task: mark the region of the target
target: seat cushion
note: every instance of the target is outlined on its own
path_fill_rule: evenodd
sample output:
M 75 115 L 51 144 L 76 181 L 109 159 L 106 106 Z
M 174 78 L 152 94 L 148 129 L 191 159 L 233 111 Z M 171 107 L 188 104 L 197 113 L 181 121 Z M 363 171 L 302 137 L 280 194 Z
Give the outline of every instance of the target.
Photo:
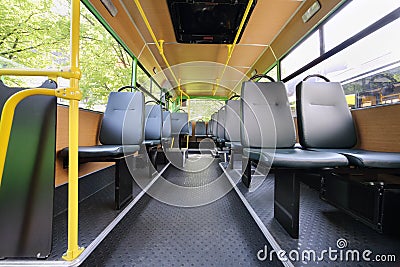
M 280 149 L 272 150 L 274 149 L 251 149 L 245 148 L 244 150 L 250 159 L 258 160 L 264 162 L 272 162 L 272 167 L 296 168 L 299 169 L 322 168 L 328 168 L 339 167 L 348 165 L 348 161 L 346 157 L 340 154 L 329 152 L 311 151 L 299 149 L 298 148 Z
M 122 157 L 127 154 L 132 154 L 140 150 L 140 145 L 128 145 L 124 146 L 120 145 L 98 145 L 96 146 L 80 146 L 78 149 L 78 157 L 87 159 L 92 158 L 109 158 L 109 159 Z M 68 147 L 60 151 L 60 157 L 68 157 L 69 151 Z
M 400 168 L 400 153 L 386 152 L 380 152 L 372 151 L 357 149 L 314 149 L 317 151 L 330 152 L 339 153 L 347 157 L 349 161 L 350 165 L 361 167 L 374 168 Z

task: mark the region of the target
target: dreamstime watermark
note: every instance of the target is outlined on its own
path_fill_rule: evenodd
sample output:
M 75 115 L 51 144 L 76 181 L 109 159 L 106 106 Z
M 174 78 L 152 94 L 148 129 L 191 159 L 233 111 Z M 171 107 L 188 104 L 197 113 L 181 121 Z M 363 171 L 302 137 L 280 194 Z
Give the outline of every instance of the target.
M 275 256 L 281 261 L 301 262 L 305 264 L 313 262 L 329 261 L 334 262 L 396 262 L 396 255 L 392 254 L 375 254 L 369 249 L 364 250 L 350 249 L 346 249 L 348 246 L 348 241 L 343 238 L 339 238 L 336 243 L 336 247 L 330 247 L 319 252 L 311 249 L 299 251 L 300 250 L 292 250 L 288 251 L 282 250 L 277 251 L 273 250 L 269 251 L 267 246 L 257 252 L 257 259 L 261 261 L 272 261 Z

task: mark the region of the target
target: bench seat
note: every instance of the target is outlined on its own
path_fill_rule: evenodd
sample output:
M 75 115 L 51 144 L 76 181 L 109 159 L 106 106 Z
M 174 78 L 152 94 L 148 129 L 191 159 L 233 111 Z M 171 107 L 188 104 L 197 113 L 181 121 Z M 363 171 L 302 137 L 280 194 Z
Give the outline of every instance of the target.
M 390 152 L 380 152 L 358 149 L 311 149 L 315 151 L 339 153 L 346 156 L 350 164 L 354 166 L 366 168 L 385 168 L 393 169 L 400 168 L 400 153 Z
M 144 97 L 142 92 L 111 92 L 109 96 L 107 106 L 103 117 L 99 135 L 99 140 L 103 145 L 85 146 L 78 147 L 78 155 L 79 163 L 96 162 L 115 162 L 115 208 L 119 209 L 130 200 L 132 199 L 133 185 L 133 178 L 126 162 L 135 156 L 136 152 L 140 151 L 144 136 Z M 69 152 L 68 147 L 61 150 L 59 154 L 63 159 L 64 168 L 68 168 Z
M 338 154 L 339 153 L 312 151 L 304 150 L 296 148 L 290 148 L 284 149 L 280 148 L 275 150 L 273 149 L 264 149 L 244 148 L 242 152 L 251 159 L 256 160 L 263 162 L 272 162 L 272 167 L 289 168 L 304 169 L 327 168 L 332 168 L 346 166 L 348 165 L 348 161 L 345 156 Z
M 82 146 L 78 147 L 78 155 L 79 159 L 92 161 L 95 159 L 102 159 L 105 161 L 109 161 L 118 160 L 127 155 L 131 155 L 135 153 L 140 150 L 140 145 L 124 145 L 126 146 L 118 145 L 98 145 L 96 146 Z M 68 158 L 69 148 L 67 147 L 60 151 L 60 156 L 64 158 Z

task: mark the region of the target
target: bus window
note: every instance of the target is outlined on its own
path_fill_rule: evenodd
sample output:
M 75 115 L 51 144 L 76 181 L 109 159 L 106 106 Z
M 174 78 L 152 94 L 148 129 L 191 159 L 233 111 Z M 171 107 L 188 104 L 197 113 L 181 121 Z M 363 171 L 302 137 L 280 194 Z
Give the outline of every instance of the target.
M 323 27 L 324 31 L 324 37 L 325 51 L 328 51 L 337 45 L 364 29 L 366 25 L 378 20 L 392 11 L 397 7 L 399 7 L 399 2 L 395 0 L 373 1 L 353 0 L 342 10 L 328 21 L 326 23 Z
M 311 62 L 314 59 L 320 56 L 320 48 L 319 35 L 319 31 L 316 31 L 308 37 L 300 44 L 285 57 L 281 62 L 282 79 L 286 77 L 307 63 Z
M 303 61 L 301 66 L 293 64 L 297 67 L 288 67 L 288 63 L 292 62 L 292 55 L 299 55 L 307 49 L 303 44 L 308 43 L 309 39 L 302 43 L 292 51 L 281 62 L 283 76 L 288 88 L 288 95 L 291 101 L 295 101 L 295 87 L 307 75 L 318 73 L 327 77 L 332 81 L 337 81 L 342 83 L 348 101 L 349 107 L 353 108 L 385 104 L 396 103 L 400 101 L 400 53 L 398 49 L 400 42 L 400 37 L 393 34 L 400 26 L 400 18 L 386 24 L 382 23 L 382 27 L 368 33 L 366 37 L 361 38 L 352 45 L 330 51 L 333 55 L 304 71 L 299 71 L 301 67 L 307 65 L 309 61 Z M 342 21 L 357 7 L 367 11 L 373 9 L 374 4 L 364 1 L 355 1 L 347 5 L 331 18 L 323 27 L 324 31 L 316 31 L 321 34 L 327 49 L 341 45 L 345 38 L 352 37 L 354 33 L 363 30 L 380 19 L 389 12 L 394 10 L 396 6 L 383 4 L 377 13 L 368 17 L 368 22 L 362 21 L 363 28 L 352 25 L 348 30 L 343 32 L 337 30 L 337 20 Z M 309 46 L 308 50 L 319 51 L 319 48 Z M 330 25 L 335 25 L 336 31 L 332 30 Z M 292 71 L 287 72 L 288 68 Z
M 279 80 L 278 75 L 278 66 L 279 65 L 275 64 L 276 65 L 265 74 L 269 76 L 272 78 L 276 81 L 278 81 Z M 262 78 L 258 81 L 261 82 L 267 82 L 270 80 L 266 78 Z

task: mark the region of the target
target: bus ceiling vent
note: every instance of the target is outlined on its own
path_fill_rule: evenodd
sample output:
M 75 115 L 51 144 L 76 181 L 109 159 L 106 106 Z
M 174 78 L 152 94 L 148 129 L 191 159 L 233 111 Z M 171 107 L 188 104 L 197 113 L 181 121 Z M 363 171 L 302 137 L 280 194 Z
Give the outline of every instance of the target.
M 167 0 L 169 10 L 177 42 L 181 43 L 204 44 L 233 44 L 236 35 L 243 17 L 245 14 L 247 6 L 250 0 L 211 0 L 197 1 Z M 258 1 L 254 0 L 249 11 L 237 42 L 239 42 L 241 36 L 253 10 Z

